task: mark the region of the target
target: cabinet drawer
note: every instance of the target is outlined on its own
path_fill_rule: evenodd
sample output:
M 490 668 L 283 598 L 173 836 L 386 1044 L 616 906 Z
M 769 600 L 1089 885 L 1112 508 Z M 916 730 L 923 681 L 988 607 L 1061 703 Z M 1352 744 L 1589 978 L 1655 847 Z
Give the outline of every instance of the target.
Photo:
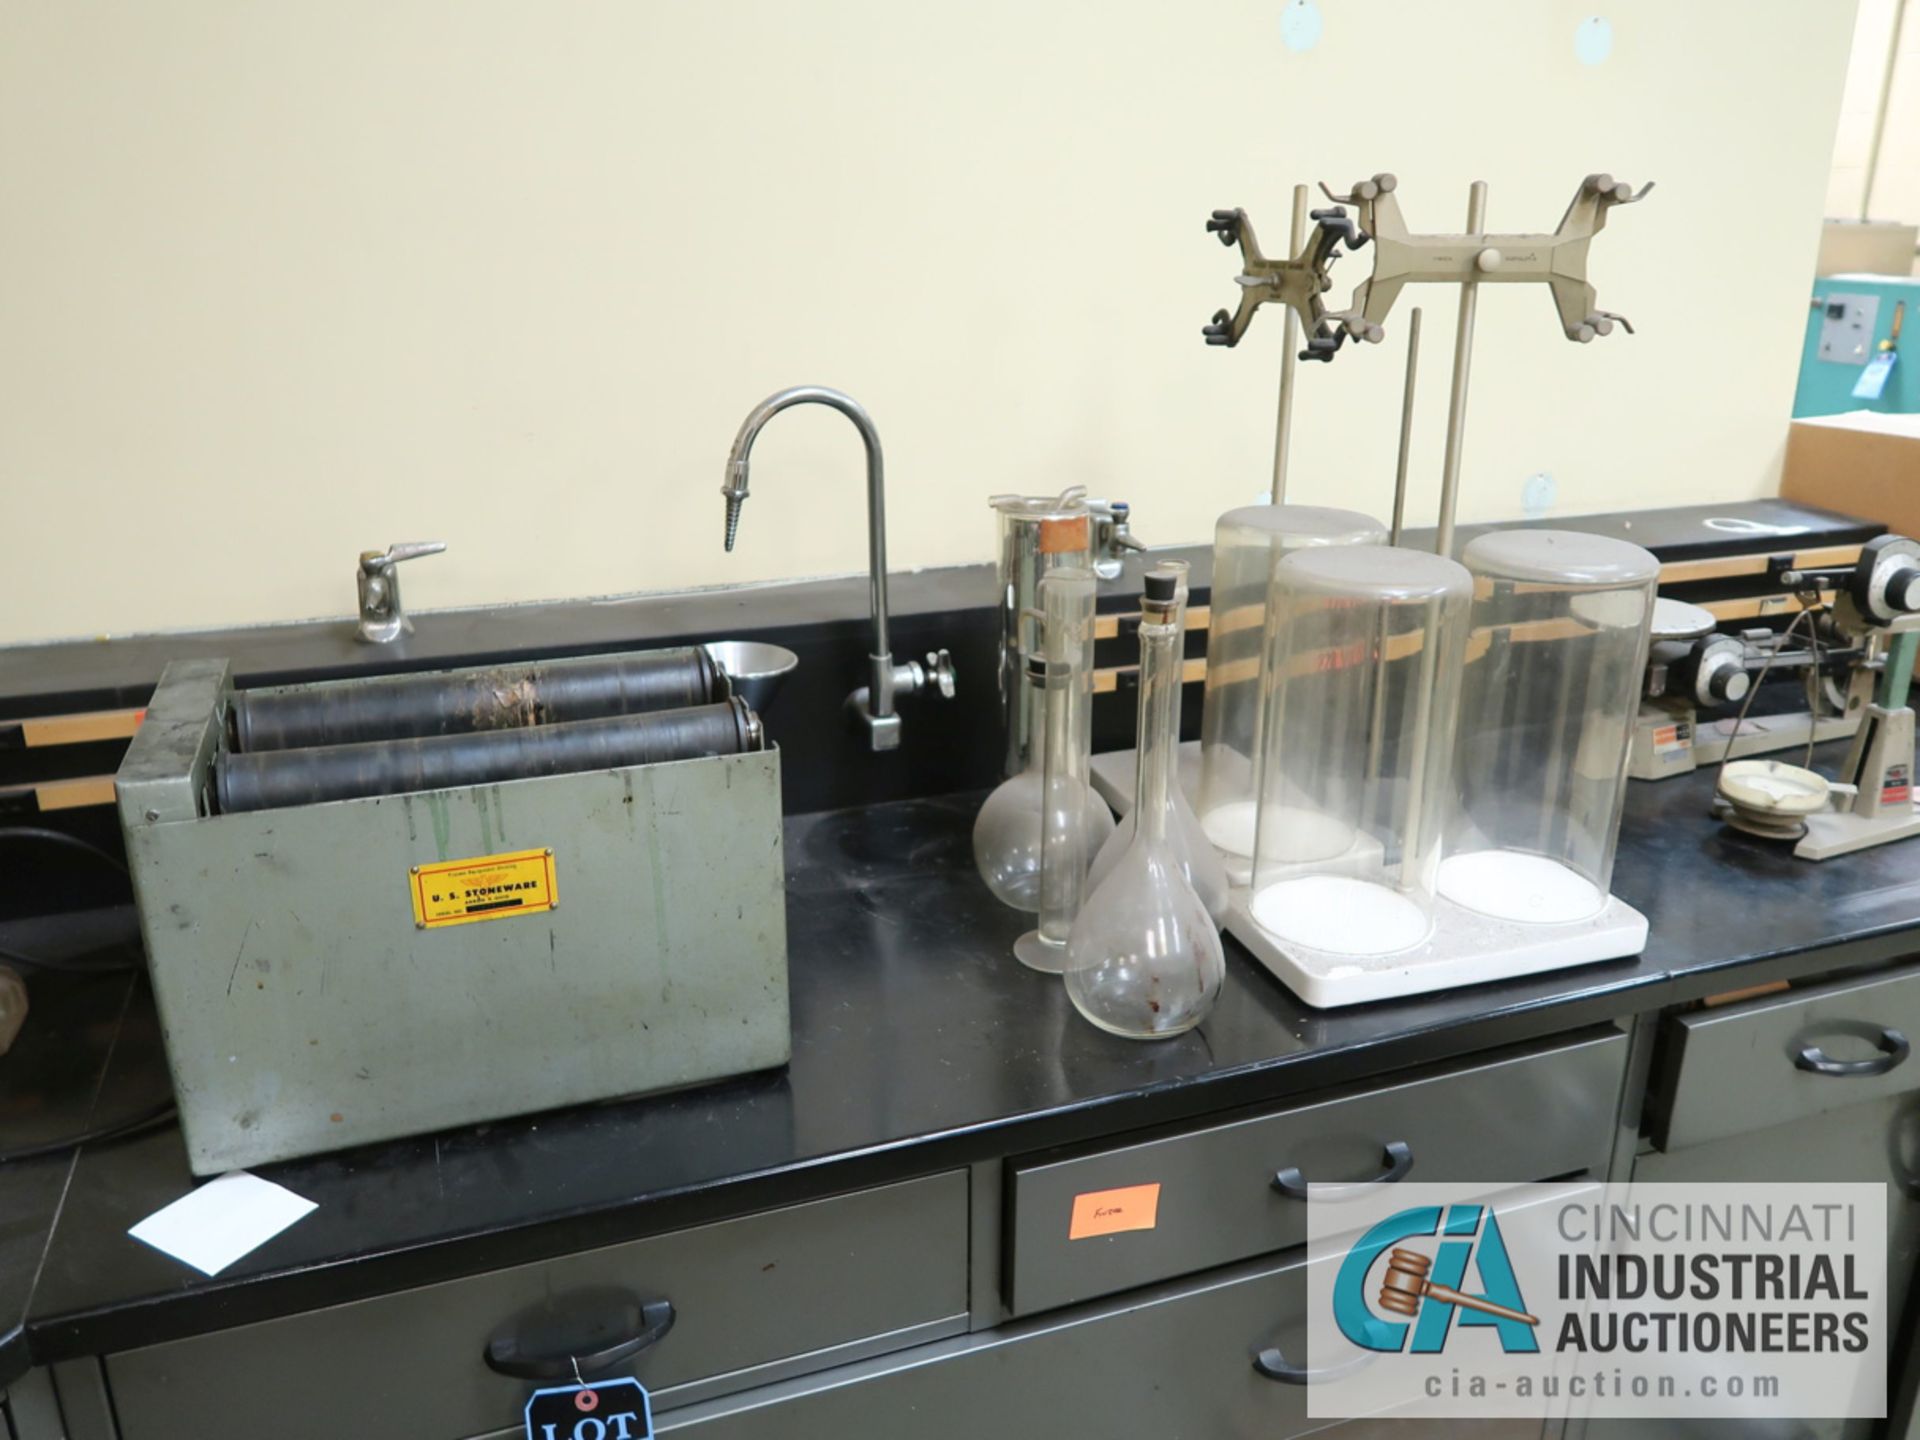
M 518 1418 L 535 1382 L 495 1374 L 482 1355 L 495 1328 L 532 1307 L 608 1287 L 671 1301 L 677 1318 L 665 1336 L 618 1372 L 636 1375 L 654 1392 L 656 1410 L 958 1332 L 966 1322 L 967 1182 L 954 1172 L 111 1356 L 107 1372 L 125 1440 L 249 1440 L 286 1432 L 287 1416 L 309 1417 L 317 1434 L 414 1436 L 435 1440 L 492 1431 Z
M 1671 1151 L 1920 1088 L 1920 1064 L 1906 1054 L 1906 1043 L 1920 1032 L 1920 966 L 1881 978 L 1790 991 L 1776 996 L 1677 1017 L 1668 1021 L 1653 1112 L 1652 1138 L 1658 1147 Z M 1837 1063 L 1852 1073 L 1823 1073 L 1821 1067 Z
M 1009 1182 L 1007 1295 L 1013 1314 L 1023 1315 L 1305 1243 L 1307 1208 L 1301 1182 L 1382 1182 L 1408 1173 L 1422 1180 L 1504 1184 L 1604 1170 L 1614 1135 L 1626 1050 L 1625 1036 L 1611 1031 L 1583 1041 L 1503 1054 L 1476 1064 L 1411 1074 L 1395 1083 L 1345 1091 L 1314 1102 L 1067 1158 L 1041 1157 L 1012 1165 Z M 1086 1235 L 1074 1238 L 1076 1201 L 1088 1211 L 1140 1203 L 1156 1185 L 1158 1209 L 1152 1227 Z M 1089 1198 L 1119 1192 L 1113 1201 Z
M 1329 1420 L 1308 1418 L 1306 1385 L 1271 1380 L 1254 1369 L 1254 1355 L 1272 1346 L 1284 1362 L 1303 1366 L 1307 1356 L 1308 1268 L 1305 1260 L 1268 1258 L 952 1340 L 784 1385 L 687 1408 L 664 1419 L 662 1433 L 688 1440 L 842 1440 L 846 1437 L 910 1437 L 916 1440 L 1228 1440 L 1233 1437 L 1290 1440 L 1310 1434 L 1358 1440 L 1535 1440 L 1541 1422 Z M 510 1431 L 485 1440 L 513 1440 Z
M 663 1422 L 662 1433 L 694 1440 L 827 1440 L 831 1437 L 910 1437 L 914 1440 L 979 1440 L 979 1436 L 1093 1438 L 1109 1440 L 1258 1436 L 1265 1440 L 1289 1440 L 1329 1425 L 1306 1416 L 1307 1388 L 1266 1379 L 1251 1364 L 1255 1353 L 1271 1344 L 1296 1365 L 1306 1359 L 1307 1267 L 1303 1258 L 1259 1261 L 1111 1301 L 952 1340 L 763 1394 L 743 1395 L 692 1408 Z

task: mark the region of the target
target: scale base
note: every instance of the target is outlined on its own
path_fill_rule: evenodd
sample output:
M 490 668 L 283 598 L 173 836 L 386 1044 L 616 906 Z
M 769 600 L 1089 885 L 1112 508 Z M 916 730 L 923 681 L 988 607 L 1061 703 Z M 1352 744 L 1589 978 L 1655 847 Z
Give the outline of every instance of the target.
M 1906 814 L 1884 814 L 1869 818 L 1846 812 L 1824 812 L 1806 816 L 1806 835 L 1794 847 L 1796 857 L 1817 861 L 1836 857 L 1920 834 L 1920 813 L 1909 809 Z
M 1422 945 L 1386 955 L 1356 956 L 1315 950 L 1277 940 L 1254 922 L 1247 909 L 1249 891 L 1235 890 L 1226 929 L 1305 1003 L 1316 1008 L 1333 1008 L 1424 993 L 1638 955 L 1645 948 L 1649 923 L 1637 910 L 1611 895 L 1601 913 L 1583 921 L 1554 924 L 1531 924 L 1493 919 L 1438 899 L 1434 932 Z

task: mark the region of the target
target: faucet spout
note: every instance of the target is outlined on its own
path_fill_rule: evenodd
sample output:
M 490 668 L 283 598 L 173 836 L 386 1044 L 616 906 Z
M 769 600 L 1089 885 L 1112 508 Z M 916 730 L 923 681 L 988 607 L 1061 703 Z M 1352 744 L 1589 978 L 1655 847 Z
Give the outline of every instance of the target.
M 873 750 L 898 748 L 900 722 L 895 710 L 895 695 L 912 692 L 929 682 L 927 674 L 917 662 L 895 667 L 891 654 L 887 577 L 883 451 L 877 429 L 864 407 L 844 392 L 821 386 L 798 386 L 778 392 L 760 403 L 746 416 L 730 450 L 722 492 L 726 502 L 725 549 L 734 549 L 743 503 L 747 499 L 751 450 L 762 428 L 775 414 L 798 404 L 822 404 L 843 414 L 859 431 L 866 454 L 871 632 L 869 684 L 854 691 L 848 702 L 867 726 Z M 942 656 L 935 664 L 938 687 L 943 695 L 952 693 L 951 664 Z

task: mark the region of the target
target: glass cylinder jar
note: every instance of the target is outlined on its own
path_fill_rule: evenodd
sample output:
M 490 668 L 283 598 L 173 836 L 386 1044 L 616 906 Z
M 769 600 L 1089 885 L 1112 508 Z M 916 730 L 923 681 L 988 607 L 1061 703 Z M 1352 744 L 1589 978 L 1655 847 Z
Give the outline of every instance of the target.
M 1227 511 L 1216 524 L 1201 741 L 1201 770 L 1196 811 L 1207 836 L 1235 884 L 1248 882 L 1254 845 L 1256 802 L 1254 772 L 1260 749 L 1260 666 L 1266 643 L 1268 600 L 1275 564 L 1296 550 L 1325 546 L 1383 545 L 1388 537 L 1384 525 L 1350 510 L 1296 505 L 1253 505 Z
M 1398 547 L 1362 546 L 1297 551 L 1274 569 L 1253 876 L 1249 910 L 1254 921 L 1281 944 L 1336 955 L 1368 956 L 1394 953 L 1422 944 L 1432 931 L 1435 881 L 1453 746 L 1453 721 L 1471 587 L 1467 571 L 1453 560 Z
M 1607 903 L 1626 781 L 1626 768 L 1644 677 L 1659 564 L 1650 552 L 1626 541 L 1578 532 L 1518 529 L 1481 535 L 1461 555 L 1474 584 L 1454 767 L 1455 792 L 1439 876 L 1439 892 L 1455 905 L 1496 918 L 1525 923 L 1566 923 L 1596 916 Z
M 1074 486 L 1055 497 L 998 495 L 988 501 L 996 514 L 998 534 L 996 572 L 1000 626 L 998 689 L 1002 704 L 1005 748 L 1003 774 L 1014 777 L 1027 767 L 1042 722 L 1023 677 L 1025 657 L 1037 651 L 1033 630 L 1042 576 L 1055 568 L 1091 566 L 1092 525 L 1083 487 Z
M 1139 634 L 1141 650 L 1139 724 L 1134 840 L 1118 863 L 1087 899 L 1069 934 L 1065 973 L 1068 996 L 1082 1015 L 1098 1027 L 1127 1038 L 1154 1039 L 1181 1034 L 1199 1023 L 1211 1009 L 1225 977 L 1221 939 L 1170 838 L 1175 820 L 1183 632 L 1181 576 L 1164 566 L 1147 574 Z

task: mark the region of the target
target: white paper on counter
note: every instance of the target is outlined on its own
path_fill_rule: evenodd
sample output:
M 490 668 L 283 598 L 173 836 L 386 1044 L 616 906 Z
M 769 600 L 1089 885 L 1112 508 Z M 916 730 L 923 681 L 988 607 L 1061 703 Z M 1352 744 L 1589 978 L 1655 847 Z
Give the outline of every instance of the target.
M 234 1171 L 207 1183 L 131 1227 L 128 1234 L 212 1277 L 316 1209 L 316 1203 L 245 1171 Z

